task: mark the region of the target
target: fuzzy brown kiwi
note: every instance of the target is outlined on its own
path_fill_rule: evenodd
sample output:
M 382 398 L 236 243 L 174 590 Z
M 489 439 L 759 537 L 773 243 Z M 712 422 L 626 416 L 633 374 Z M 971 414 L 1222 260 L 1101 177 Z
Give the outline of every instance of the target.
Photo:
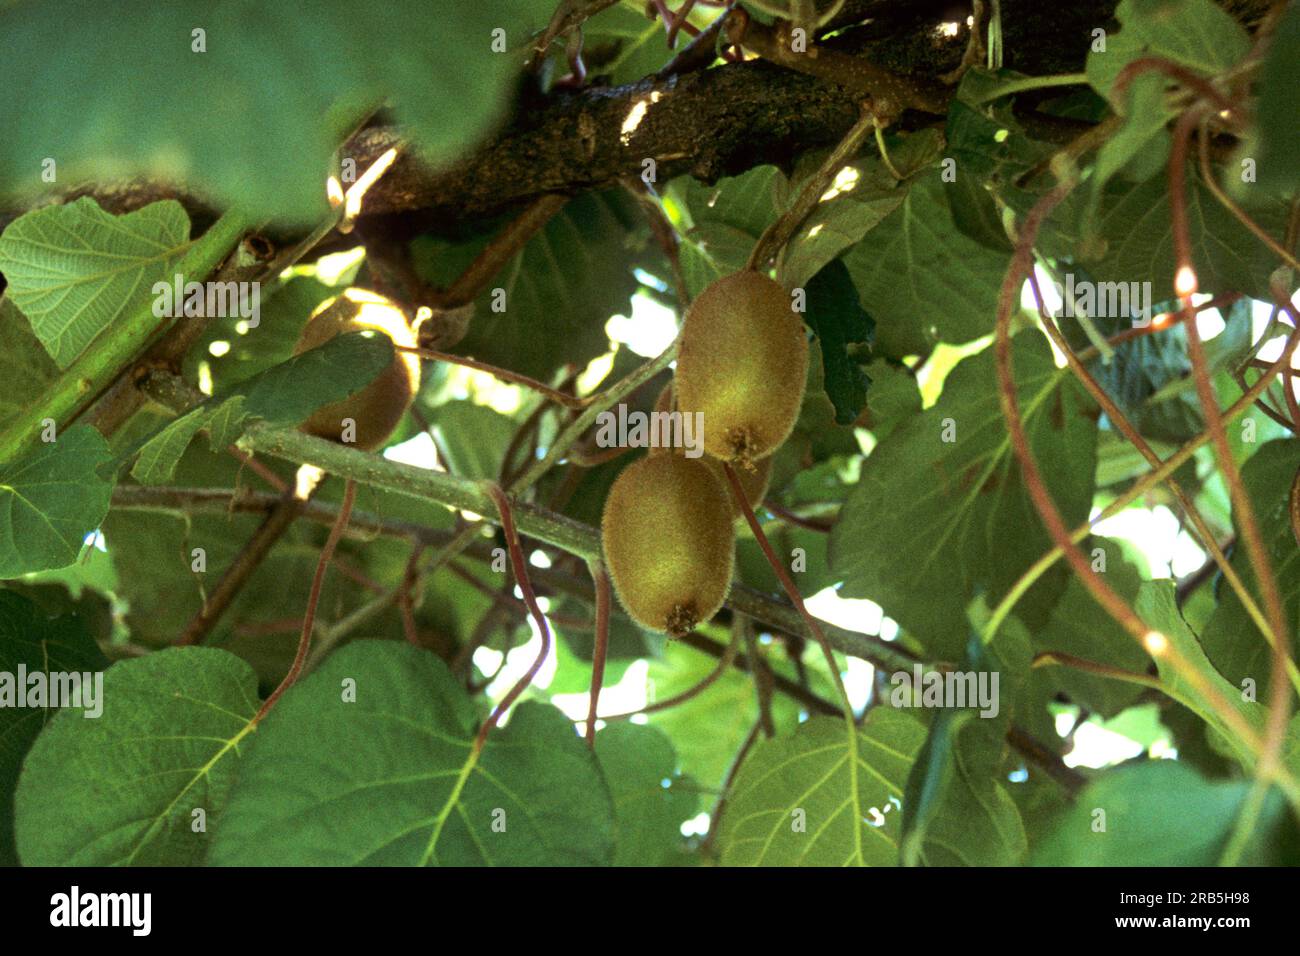
M 675 378 L 677 407 L 685 413 L 704 413 L 704 449 L 710 456 L 747 468 L 772 454 L 791 434 L 802 404 L 809 359 L 808 341 L 801 318 L 791 307 L 791 299 L 778 283 L 756 272 L 746 271 L 721 278 L 706 287 L 689 308 L 681 333 Z
M 681 637 L 711 618 L 721 608 L 730 582 L 734 559 L 734 534 L 725 493 L 713 472 L 700 461 L 668 453 L 640 459 L 622 470 L 608 494 L 602 518 L 602 542 L 605 558 L 619 601 L 635 621 L 649 629 Z
M 397 426 L 413 402 L 420 385 L 420 362 L 415 354 L 395 351 L 392 363 L 364 388 L 343 400 L 319 408 L 299 427 L 305 432 L 335 441 L 342 441 L 344 418 L 355 421 L 355 446 L 368 451 L 381 446 Z M 305 326 L 294 349 L 295 355 L 318 347 L 343 333 L 370 330 L 383 331 L 396 345 L 412 347 L 417 344 L 415 332 L 410 328 L 403 310 L 393 301 L 367 290 L 351 288 L 339 296 L 327 300 L 317 307 Z
M 737 476 L 751 509 L 758 508 L 767 492 L 770 483 L 773 459 L 769 457 L 754 463 L 753 468 L 737 468 Z M 712 470 L 726 493 L 731 509 L 733 520 L 743 519 L 743 514 L 730 491 L 730 487 L 720 462 L 711 456 L 705 455 L 700 460 Z M 661 391 L 654 408 L 655 412 L 667 413 L 673 410 L 672 382 Z M 670 453 L 684 455 L 685 449 L 650 446 L 648 453 L 652 455 Z

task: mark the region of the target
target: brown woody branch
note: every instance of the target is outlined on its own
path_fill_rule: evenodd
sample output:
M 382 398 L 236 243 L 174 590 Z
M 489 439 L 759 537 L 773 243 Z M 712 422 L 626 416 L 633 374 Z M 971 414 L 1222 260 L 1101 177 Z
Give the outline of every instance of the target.
M 451 167 L 434 170 L 406 150 L 368 194 L 359 225 L 373 235 L 458 234 L 549 194 L 570 195 L 615 186 L 628 177 L 641 177 L 644 159 L 655 159 L 657 183 L 685 173 L 708 183 L 766 163 L 788 165 L 803 152 L 836 144 L 858 119 L 862 92 L 768 62 L 748 61 L 670 74 L 619 87 L 593 85 L 579 91 L 521 96 L 520 113 L 490 142 Z M 866 69 L 886 70 L 929 88 L 961 61 L 968 39 L 964 25 L 955 37 L 936 33 L 938 23 L 954 18 L 953 4 L 934 0 L 860 0 L 848 3 L 833 26 L 847 29 L 818 48 L 859 59 Z M 1070 5 L 1043 4 L 1037 0 L 1002 0 L 1007 67 L 1034 75 L 1081 70 L 1093 26 L 1109 24 L 1116 0 L 1086 0 Z M 79 194 L 94 194 L 111 211 L 126 211 L 169 194 L 185 203 L 200 228 L 214 213 L 201 199 L 151 184 L 148 189 L 90 187 Z M 342 151 L 364 167 L 401 141 L 397 129 L 376 124 L 354 136 Z M 623 126 L 635 104 L 645 101 L 648 109 L 635 130 L 625 135 Z M 321 245 L 322 250 L 355 244 L 355 238 L 332 235 Z M 936 117 L 913 113 L 911 125 L 936 122 Z M 0 229 L 19 211 L 0 211 Z M 299 236 L 272 234 L 281 245 Z

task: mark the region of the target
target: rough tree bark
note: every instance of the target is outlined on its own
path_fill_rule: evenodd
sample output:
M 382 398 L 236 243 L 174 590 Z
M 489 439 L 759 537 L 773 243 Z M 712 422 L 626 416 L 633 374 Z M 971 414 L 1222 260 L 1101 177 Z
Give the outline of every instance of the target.
M 549 192 L 570 195 L 614 185 L 627 176 L 640 176 L 644 159 L 655 159 L 658 182 L 686 173 L 708 183 L 765 163 L 788 164 L 802 152 L 834 144 L 857 119 L 860 94 L 824 80 L 757 60 L 720 66 L 619 87 L 597 85 L 543 97 L 521 86 L 520 110 L 495 138 L 449 169 L 434 170 L 405 153 L 367 195 L 360 233 L 398 237 L 426 232 L 448 235 L 468 232 Z M 888 69 L 933 80 L 955 67 L 965 47 L 968 4 L 959 0 L 850 0 L 836 22 L 843 30 L 830 44 Z M 1006 66 L 1032 76 L 1082 70 L 1094 27 L 1113 28 L 1116 0 L 1081 0 L 1065 3 L 1036 0 L 1002 0 Z M 161 183 L 87 185 L 72 195 L 93 194 L 112 211 L 128 211 L 169 195 L 185 203 L 200 230 L 215 214 L 201 199 Z M 360 132 L 343 150 L 363 167 L 401 139 L 396 128 L 379 124 Z M 1267 9 L 1270 0 L 1219 0 L 1246 24 L 1254 24 Z M 629 137 L 622 130 L 631 108 L 647 100 L 647 112 Z M 333 235 L 320 245 L 325 250 L 355 245 L 357 238 Z M 281 244 L 295 240 L 298 231 L 271 227 L 266 234 Z M 902 122 L 911 126 L 940 122 L 940 118 L 910 112 Z M 942 34 L 937 25 L 953 21 L 963 24 L 955 37 Z M 0 212 L 0 229 L 19 211 Z

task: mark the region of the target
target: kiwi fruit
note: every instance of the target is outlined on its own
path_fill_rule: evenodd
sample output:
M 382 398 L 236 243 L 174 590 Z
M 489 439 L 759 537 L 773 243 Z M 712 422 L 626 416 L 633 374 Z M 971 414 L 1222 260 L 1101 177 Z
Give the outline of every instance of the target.
M 759 461 L 751 468 L 737 469 L 737 477 L 751 509 L 756 509 L 761 505 L 770 483 L 773 459 L 769 457 Z M 700 460 L 713 471 L 727 495 L 733 520 L 743 519 L 743 513 L 736 502 L 721 464 L 717 459 L 705 455 Z M 673 411 L 672 382 L 661 391 L 654 408 L 655 412 L 669 412 Z M 652 446 L 649 450 L 650 455 L 670 453 L 684 455 L 686 449 L 656 447 Z
M 619 601 L 636 622 L 648 629 L 681 638 L 712 617 L 722 605 L 730 582 L 734 559 L 734 536 L 726 494 L 714 473 L 701 461 L 669 453 L 640 458 L 621 472 L 608 493 L 602 518 L 602 542 L 605 558 Z
M 412 404 L 420 383 L 420 362 L 415 354 L 395 351 L 391 364 L 363 389 L 342 400 L 318 408 L 300 427 L 304 432 L 338 442 L 342 442 L 345 418 L 355 421 L 354 446 L 366 450 L 376 449 L 387 440 Z M 404 310 L 390 299 L 366 290 L 351 288 L 340 295 L 325 301 L 312 313 L 294 348 L 293 354 L 297 355 L 323 345 L 340 334 L 370 330 L 382 332 L 396 345 L 412 347 L 417 344 L 415 333 L 408 324 Z
M 749 469 L 754 463 L 771 455 L 790 435 L 800 412 L 808 369 L 809 346 L 801 317 L 792 309 L 790 297 L 778 283 L 754 271 L 744 271 L 720 278 L 706 287 L 690 306 L 681 331 L 675 381 L 678 408 L 687 413 L 703 412 L 705 451 L 716 458 Z

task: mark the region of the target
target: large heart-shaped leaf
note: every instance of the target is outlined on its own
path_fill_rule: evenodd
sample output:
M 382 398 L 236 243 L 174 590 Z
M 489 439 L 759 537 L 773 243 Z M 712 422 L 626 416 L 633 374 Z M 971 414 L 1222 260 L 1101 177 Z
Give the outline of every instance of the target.
M 116 217 L 100 208 L 94 199 L 84 197 L 67 205 L 46 207 L 27 214 L 11 224 L 0 237 L 0 269 L 8 283 L 8 295 L 28 318 L 35 333 L 60 368 L 67 368 L 96 336 L 147 295 L 156 280 L 172 278 L 167 273 L 187 246 L 190 224 L 182 205 L 171 200 L 154 203 L 132 213 Z
M 438 657 L 404 644 L 364 640 L 345 647 L 285 696 L 265 720 L 216 835 L 210 862 L 220 865 L 593 865 L 611 862 L 614 809 L 594 758 L 558 709 L 529 701 L 516 708 L 507 726 L 494 732 L 477 761 L 471 755 L 477 720 L 473 705 Z
M 718 844 L 724 865 L 801 866 L 896 866 L 901 818 L 899 808 L 913 760 L 925 739 L 924 725 L 905 712 L 876 707 L 851 737 L 843 720 L 817 716 L 800 725 L 793 737 L 778 737 L 758 743 L 736 776 L 722 819 Z
M 23 864 L 40 866 L 187 865 L 199 862 L 205 853 L 212 825 L 225 803 L 257 706 L 257 680 L 249 665 L 228 652 L 210 648 L 170 649 L 113 665 L 104 675 L 102 716 L 87 720 L 78 711 L 60 711 L 37 740 L 23 767 L 16 798 L 17 842 Z
M 871 453 L 831 535 L 831 566 L 845 576 L 844 595 L 871 598 L 943 660 L 957 660 L 964 649 L 967 631 L 966 606 L 982 587 L 996 600 L 1051 544 L 1022 478 L 999 403 L 991 349 L 960 362 L 948 377 L 938 404 L 898 425 Z M 1015 338 L 1014 375 L 1028 441 L 1046 485 L 1070 526 L 1085 519 L 1092 497 L 1097 427 L 1092 401 L 1054 362 L 1045 340 L 1035 332 Z

